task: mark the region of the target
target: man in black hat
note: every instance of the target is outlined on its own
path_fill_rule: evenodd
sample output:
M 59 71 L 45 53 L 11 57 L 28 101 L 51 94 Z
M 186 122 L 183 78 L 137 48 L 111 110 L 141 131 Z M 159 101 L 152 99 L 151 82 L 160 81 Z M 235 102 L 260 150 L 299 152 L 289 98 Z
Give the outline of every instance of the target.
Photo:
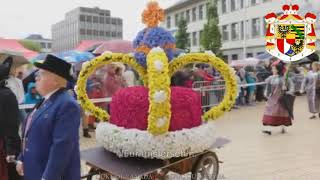
M 40 69 L 36 78 L 36 88 L 40 95 L 45 98 L 43 102 L 37 105 L 27 118 L 22 128 L 23 136 L 22 152 L 19 157 L 17 165 L 17 170 L 20 175 L 24 175 L 24 180 L 80 180 L 80 164 L 79 141 L 79 136 L 78 131 L 80 123 L 80 108 L 76 101 L 65 89 L 68 80 L 72 79 L 71 72 L 71 65 L 68 63 L 52 55 L 48 55 L 43 63 L 34 63 Z

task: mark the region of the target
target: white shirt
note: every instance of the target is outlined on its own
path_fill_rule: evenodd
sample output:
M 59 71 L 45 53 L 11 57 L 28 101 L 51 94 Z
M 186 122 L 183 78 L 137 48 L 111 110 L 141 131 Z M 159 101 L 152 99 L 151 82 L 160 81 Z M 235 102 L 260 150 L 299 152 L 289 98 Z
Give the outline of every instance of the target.
M 15 95 L 19 104 L 22 104 L 24 101 L 24 90 L 23 85 L 21 80 L 15 77 L 11 76 L 7 79 L 7 83 L 6 87 L 8 87 Z
M 44 97 L 44 101 L 48 100 L 53 94 L 59 90 L 59 89 L 59 88 L 52 91 L 46 95 Z

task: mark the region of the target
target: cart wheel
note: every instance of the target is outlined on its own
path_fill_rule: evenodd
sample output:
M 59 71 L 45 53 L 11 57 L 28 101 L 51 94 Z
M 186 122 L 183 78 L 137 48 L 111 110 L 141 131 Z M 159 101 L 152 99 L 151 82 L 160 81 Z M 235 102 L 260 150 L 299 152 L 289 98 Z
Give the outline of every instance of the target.
M 219 168 L 219 162 L 217 157 L 215 153 L 213 152 L 207 152 L 209 153 L 205 153 L 203 156 L 199 157 L 195 164 L 194 166 L 193 164 L 191 175 L 191 180 L 215 180 L 218 178 Z

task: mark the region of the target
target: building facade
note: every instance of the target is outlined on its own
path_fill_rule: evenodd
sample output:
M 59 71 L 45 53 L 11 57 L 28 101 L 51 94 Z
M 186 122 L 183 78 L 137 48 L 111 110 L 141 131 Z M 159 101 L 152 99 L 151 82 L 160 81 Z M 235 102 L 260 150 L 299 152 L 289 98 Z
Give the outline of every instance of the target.
M 230 60 L 236 60 L 255 56 L 265 52 L 265 38 L 266 24 L 264 18 L 265 15 L 271 12 L 278 14 L 283 14 L 282 5 L 288 3 L 300 4 L 300 9 L 299 14 L 303 16 L 309 11 L 317 14 L 318 19 L 320 14 L 318 9 L 314 8 L 313 4 L 317 0 L 294 0 L 290 1 L 284 0 L 218 0 L 217 5 L 219 17 L 219 23 L 222 39 L 222 49 L 225 59 Z M 190 47 L 191 51 L 200 51 L 200 38 L 203 27 L 207 21 L 205 14 L 201 20 L 200 17 L 202 13 L 206 14 L 206 8 L 201 9 L 201 7 L 208 7 L 208 1 L 204 0 L 183 0 L 165 10 L 167 14 L 165 22 L 162 26 L 174 33 L 177 29 L 177 20 L 184 14 L 191 14 L 191 20 L 188 25 L 188 30 L 190 42 Z M 319 32 L 319 22 L 317 26 Z M 188 16 L 186 16 L 186 20 L 188 21 Z
M 52 28 L 53 51 L 61 51 L 70 50 L 76 47 L 78 43 L 82 40 L 100 40 L 123 39 L 123 22 L 121 18 L 111 17 L 111 13 L 109 10 L 105 10 L 96 8 L 79 7 L 65 14 L 65 19 L 51 26 Z
M 26 38 L 24 39 L 38 44 L 39 44 L 41 48 L 41 52 L 45 53 L 49 53 L 52 52 L 52 40 L 50 39 L 43 38 L 42 35 L 38 34 L 32 34 Z
M 200 50 L 200 42 L 201 36 L 203 29 L 204 24 L 207 22 L 206 14 L 208 5 L 208 2 L 205 0 L 182 0 L 180 1 L 174 5 L 166 9 L 165 10 L 166 17 L 164 22 L 161 26 L 165 28 L 170 31 L 174 36 L 178 29 L 178 23 L 181 18 L 185 19 L 187 22 L 187 31 L 189 39 L 188 44 L 189 42 L 190 51 L 192 52 L 196 52 Z

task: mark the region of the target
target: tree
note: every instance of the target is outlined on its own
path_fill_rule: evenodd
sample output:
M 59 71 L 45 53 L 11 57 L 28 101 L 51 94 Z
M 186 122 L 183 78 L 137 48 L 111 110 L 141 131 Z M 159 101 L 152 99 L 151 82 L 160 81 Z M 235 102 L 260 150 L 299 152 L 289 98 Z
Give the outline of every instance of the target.
M 201 43 L 202 47 L 206 50 L 210 50 L 214 53 L 219 56 L 221 55 L 221 53 L 220 49 L 222 45 L 221 40 L 221 35 L 219 29 L 219 25 L 218 27 L 219 21 L 217 9 L 217 0 L 212 0 L 211 2 L 210 0 L 209 6 L 207 10 L 207 22 L 204 26 L 203 32 L 201 38 Z
M 187 23 L 185 19 L 181 18 L 179 22 L 178 23 L 178 30 L 176 36 L 175 35 L 176 41 L 176 47 L 184 50 L 188 48 L 189 48 L 188 45 L 188 38 L 187 27 Z
M 41 51 L 41 47 L 39 43 L 31 42 L 33 41 L 24 40 L 20 40 L 19 43 L 25 48 L 36 52 L 40 52 Z

